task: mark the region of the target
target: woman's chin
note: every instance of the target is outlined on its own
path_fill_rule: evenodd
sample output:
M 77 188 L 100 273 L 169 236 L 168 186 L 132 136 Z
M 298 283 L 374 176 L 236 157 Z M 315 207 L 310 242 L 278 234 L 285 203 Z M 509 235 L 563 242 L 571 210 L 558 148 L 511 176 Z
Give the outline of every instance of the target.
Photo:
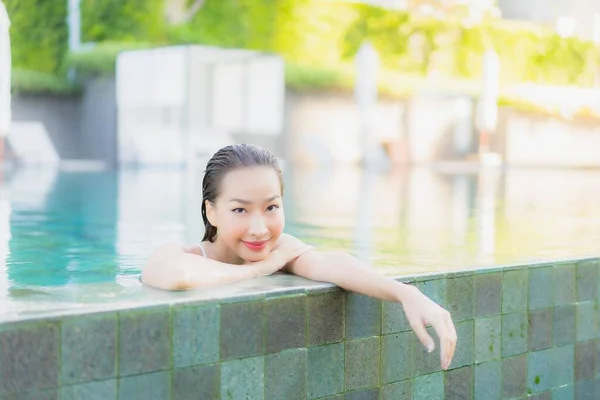
M 241 254 L 240 255 L 243 260 L 247 263 L 252 263 L 259 262 L 264 260 L 268 257 L 269 253 L 270 252 L 266 249 L 263 250 L 259 252 L 246 250 Z

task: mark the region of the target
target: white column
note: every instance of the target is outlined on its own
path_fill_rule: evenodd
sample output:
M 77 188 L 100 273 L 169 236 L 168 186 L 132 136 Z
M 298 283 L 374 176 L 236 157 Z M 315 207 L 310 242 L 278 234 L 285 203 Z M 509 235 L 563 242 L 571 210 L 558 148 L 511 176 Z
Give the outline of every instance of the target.
M 10 22 L 6 9 L 2 1 L 0 0 L 0 137 L 7 135 L 11 120 L 11 57 L 9 32 Z

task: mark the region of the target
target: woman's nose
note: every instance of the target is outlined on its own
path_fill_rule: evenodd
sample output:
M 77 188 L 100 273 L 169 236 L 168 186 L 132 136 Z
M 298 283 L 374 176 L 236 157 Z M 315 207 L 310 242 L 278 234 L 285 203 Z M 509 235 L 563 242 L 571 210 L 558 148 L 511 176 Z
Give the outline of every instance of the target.
M 250 226 L 249 233 L 259 238 L 266 235 L 268 230 L 263 217 L 261 216 L 254 216 L 251 221 Z

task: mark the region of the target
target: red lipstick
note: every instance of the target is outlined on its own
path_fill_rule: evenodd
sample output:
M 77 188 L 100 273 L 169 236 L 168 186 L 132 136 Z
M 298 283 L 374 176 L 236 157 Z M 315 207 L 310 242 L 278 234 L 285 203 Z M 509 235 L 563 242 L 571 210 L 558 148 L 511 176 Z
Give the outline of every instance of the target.
M 266 245 L 268 241 L 258 241 L 252 242 L 242 241 L 243 244 L 251 250 L 254 251 L 259 251 L 265 248 Z

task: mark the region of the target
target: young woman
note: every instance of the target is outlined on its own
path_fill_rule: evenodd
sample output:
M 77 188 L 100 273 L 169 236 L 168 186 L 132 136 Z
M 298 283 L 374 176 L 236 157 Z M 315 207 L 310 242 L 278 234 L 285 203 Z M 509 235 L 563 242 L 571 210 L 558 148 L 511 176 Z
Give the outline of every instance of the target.
M 351 255 L 341 252 L 319 252 L 296 238 L 283 232 L 285 222 L 282 203 L 283 185 L 281 171 L 276 158 L 266 150 L 250 144 L 238 144 L 222 148 L 208 162 L 203 180 L 203 192 L 202 215 L 206 230 L 201 244 L 187 248 L 177 244 L 166 244 L 160 247 L 152 254 L 142 272 L 142 282 L 153 287 L 169 290 L 180 290 L 219 285 L 254 277 L 269 275 L 281 270 L 313 280 L 332 283 L 346 290 L 388 301 L 400 302 L 412 329 L 429 352 L 434 349 L 435 343 L 424 327 L 429 324 L 434 328 L 441 342 L 441 365 L 444 370 L 450 366 L 457 340 L 455 328 L 449 313 L 419 291 L 416 287 L 398 282 L 382 275 L 364 265 Z

